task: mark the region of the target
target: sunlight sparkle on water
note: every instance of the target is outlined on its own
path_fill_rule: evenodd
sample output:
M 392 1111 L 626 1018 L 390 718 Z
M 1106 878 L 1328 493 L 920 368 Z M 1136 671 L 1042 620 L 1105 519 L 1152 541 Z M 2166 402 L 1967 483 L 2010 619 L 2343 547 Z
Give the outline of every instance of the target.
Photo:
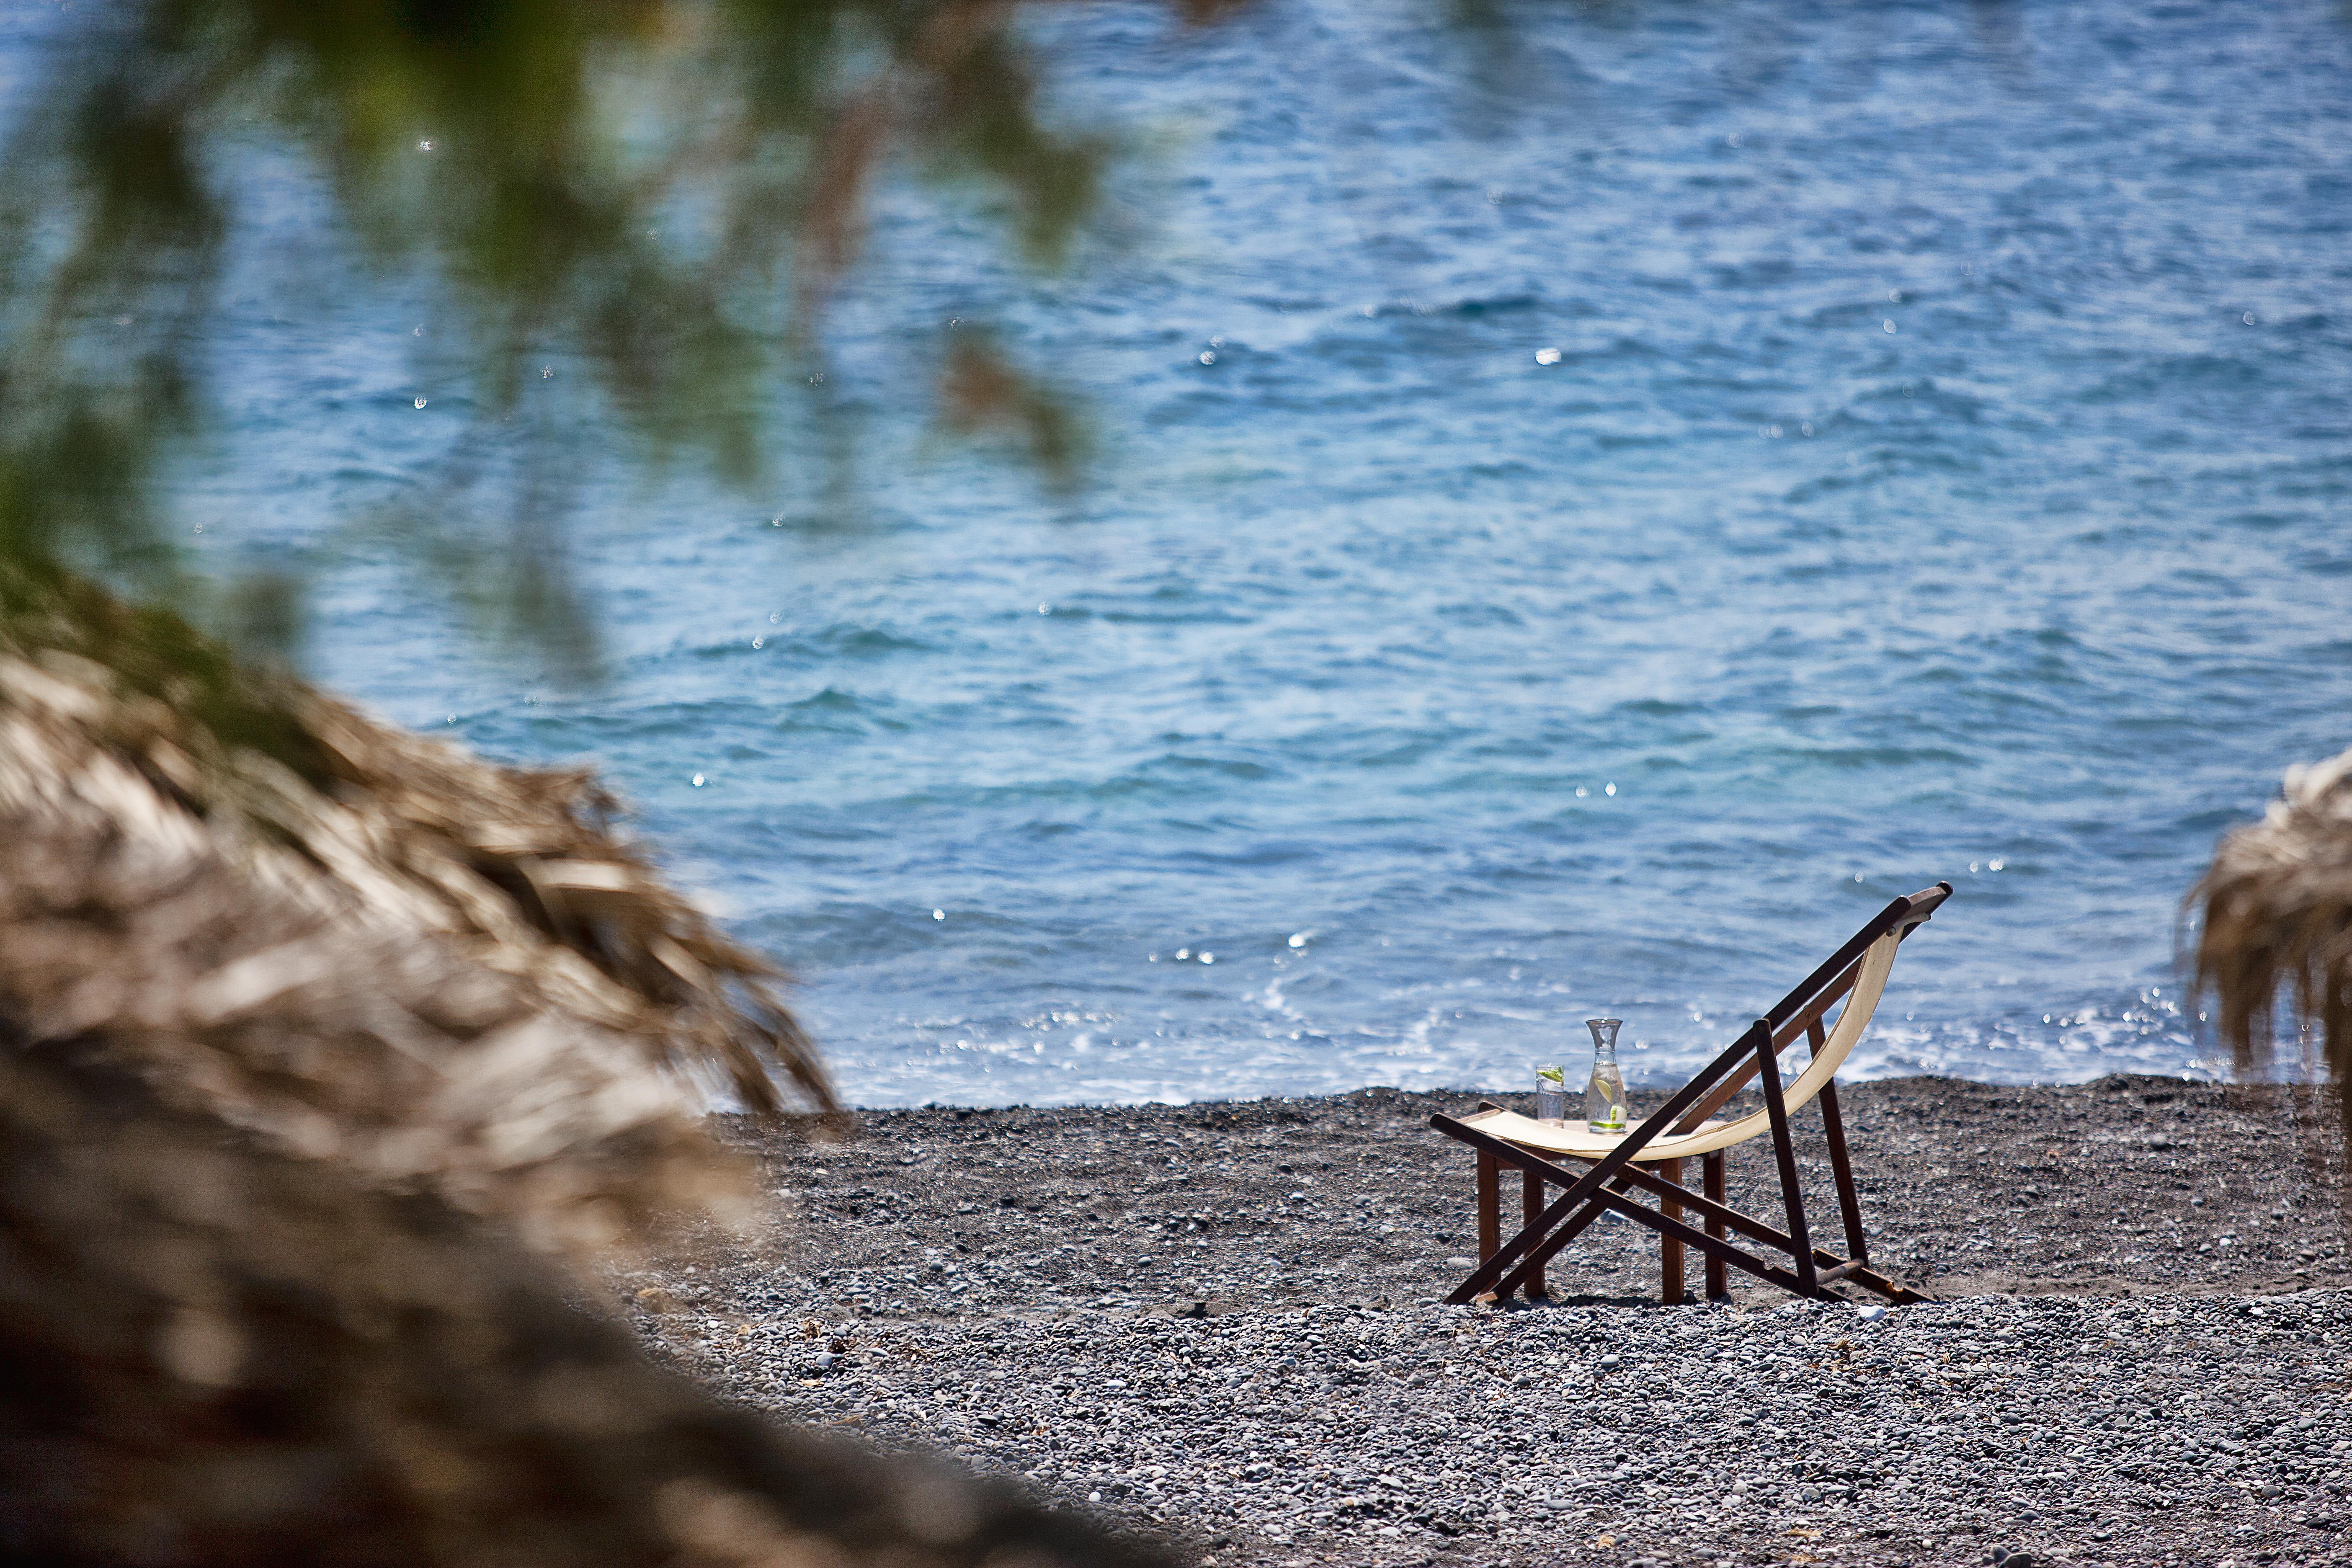
M 2228 823 L 2258 817 L 2288 761 L 2323 754 L 2352 695 L 2336 594 L 2352 552 L 2324 494 L 2352 441 L 2324 419 L 2346 335 L 2326 311 L 2352 146 L 2326 132 L 2352 37 L 2322 5 L 2263 29 L 2196 10 L 2089 0 L 2036 23 L 2041 95 L 2013 93 L 1938 6 L 1874 9 L 1874 50 L 1790 46 L 1767 83 L 1721 80 L 1748 28 L 1825 40 L 1842 26 L 1752 1 L 1721 9 L 1627 8 L 1610 27 L 1522 7 L 1530 85 L 1507 121 L 1466 124 L 1424 25 L 1372 6 L 1255 14 L 1276 46 L 1121 63 L 1127 22 L 1066 24 L 1151 124 L 1224 105 L 1158 173 L 1170 232 L 1216 235 L 1007 294 L 996 330 L 1024 362 L 1055 363 L 1105 437 L 1076 531 L 1019 476 L 980 483 L 930 463 L 928 400 L 860 413 L 854 530 L 817 493 L 684 494 L 651 507 L 610 476 L 581 478 L 577 571 L 617 655 L 593 700 L 493 701 L 439 602 L 394 563 L 357 563 L 318 640 L 319 674 L 400 715 L 469 692 L 466 742 L 524 764 L 592 753 L 646 802 L 644 828 L 734 900 L 739 935 L 803 970 L 801 1007 L 854 1104 L 1097 1102 L 1522 1082 L 1526 1061 L 1612 1002 L 1658 1033 L 1626 1058 L 1674 1079 L 1718 1047 L 1702 1025 L 1782 992 L 1876 902 L 1948 877 L 1962 896 L 1907 954 L 1850 1072 L 2053 1081 L 2185 1068 L 2195 1018 L 2136 996 L 2172 973 L 2177 908 Z M 318 331 L 254 299 L 230 439 L 264 489 L 220 479 L 179 526 L 190 553 L 277 544 L 263 519 L 299 514 L 442 427 L 402 426 L 388 398 L 308 425 Z M 855 384 L 898 362 L 903 327 L 937 317 L 930 267 L 828 322 Z M 1899 362 L 1853 341 L 1870 306 L 1936 310 Z M 430 321 L 399 291 L 335 321 L 376 347 Z M 1359 50 L 1414 68 L 1352 73 L 1342 104 L 1307 105 L 1301 81 Z M 894 249 L 962 248 L 962 224 L 893 204 Z M 945 884 L 975 915 L 909 942 L 899 912 Z M 1561 812 L 1628 798 L 1576 775 L 1612 758 L 1643 768 L 1640 809 Z M 692 750 L 730 756 L 729 791 L 670 788 L 669 763 Z M 1224 932 L 1215 984 L 1175 973 L 1204 955 L 1153 945 L 1182 929 Z M 1022 1028 L 1041 996 L 1106 1011 L 1082 1054 L 1071 1022 Z M 1359 115 L 1414 149 L 1394 163 L 1339 151 Z M 1922 137 L 1914 100 L 1926 58 L 1952 98 Z M 1681 942 L 1694 899 L 1723 927 L 1703 963 Z M 709 630 L 748 624 L 772 646 L 743 665 Z M 781 474 L 824 442 L 793 417 Z M 2046 221 L 2016 243 L 2012 204 L 2028 195 Z M 1066 626 L 1004 636 L 1009 608 Z M 2029 845 L 2032 865 L 2010 869 L 1985 840 Z M 2126 491 L 2153 463 L 2161 505 Z

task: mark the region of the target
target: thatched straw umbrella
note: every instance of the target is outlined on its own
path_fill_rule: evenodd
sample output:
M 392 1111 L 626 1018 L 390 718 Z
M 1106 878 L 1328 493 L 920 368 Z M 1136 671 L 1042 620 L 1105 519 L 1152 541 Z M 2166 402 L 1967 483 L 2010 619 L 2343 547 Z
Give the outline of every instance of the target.
M 723 1085 L 756 1113 L 784 1109 L 780 1076 L 817 1112 L 834 1110 L 820 1063 L 773 988 L 781 977 L 667 887 L 610 823 L 613 803 L 586 772 L 509 770 L 381 722 L 289 678 L 255 674 L 184 628 L 74 583 L 0 577 L 0 1008 L 34 1043 L 88 1039 L 145 1077 L 167 1103 L 218 1118 L 292 1155 L 333 1160 L 351 1176 L 390 1190 L 428 1186 L 462 1210 L 502 1217 L 541 1246 L 595 1248 L 668 1207 L 726 1208 L 744 1190 L 700 1125 L 701 1089 Z
M 1153 1552 L 954 1475 L 792 1438 L 646 1364 L 625 1332 L 575 1306 L 604 1248 L 684 1216 L 748 1217 L 754 1183 L 704 1131 L 704 1091 L 720 1087 L 757 1112 L 836 1110 L 816 1057 L 775 992 L 782 976 L 667 889 L 609 822 L 612 803 L 585 773 L 507 770 L 373 720 L 289 678 L 254 674 L 170 617 L 130 609 L 82 583 L 0 566 L 0 1560 L 75 1563 L 754 1563 L 830 1567 L 1153 1560 Z
M 2263 821 L 2231 831 L 2189 900 L 2203 913 L 2195 962 L 2199 993 L 2215 998 L 2219 1032 L 2232 1048 L 2242 1073 L 2266 1068 L 2273 1059 L 2278 1002 L 2283 993 L 2305 1047 L 2305 1076 L 2317 1077 L 2310 1048 L 2315 1044 L 2333 1087 L 2341 1123 L 2352 1134 L 2352 1099 L 2343 1091 L 2352 1077 L 2352 751 L 2324 763 L 2289 769 L 2282 798 L 2270 805 Z

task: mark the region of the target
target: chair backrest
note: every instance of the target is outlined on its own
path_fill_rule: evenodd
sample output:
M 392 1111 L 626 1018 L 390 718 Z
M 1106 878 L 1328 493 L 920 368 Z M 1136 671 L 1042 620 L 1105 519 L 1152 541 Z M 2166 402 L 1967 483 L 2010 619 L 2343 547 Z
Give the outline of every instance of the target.
M 1786 1046 L 1808 1016 L 1818 1016 L 1837 995 L 1858 958 L 1881 937 L 1891 934 L 1900 940 L 1928 919 L 1953 892 L 1952 884 L 1941 881 L 1920 892 L 1893 900 L 1763 1016 L 1774 1031 L 1776 1045 Z
M 1785 1108 L 1791 1115 L 1812 1100 L 1832 1079 L 1868 1026 L 1892 970 L 1898 946 L 1911 927 L 1907 925 L 1877 937 L 1855 962 L 1853 985 L 1826 1040 L 1795 1079 L 1783 1089 Z M 1636 1156 L 1644 1163 L 1704 1154 L 1734 1145 L 1769 1131 L 1769 1110 L 1760 1108 L 1746 1117 L 1685 1134 L 1660 1136 Z
M 1834 1025 L 1802 1071 L 1783 1091 L 1785 1107 L 1790 1114 L 1811 1100 L 1832 1078 L 1868 1026 L 1883 992 L 1901 942 L 1952 894 L 1952 885 L 1940 881 L 1930 888 L 1892 902 L 1763 1016 L 1777 1052 L 1812 1029 L 1843 995 L 1844 1004 Z M 1712 1128 L 1701 1124 L 1755 1074 L 1752 1067 L 1727 1079 L 1679 1125 L 1687 1131 L 1656 1138 L 1635 1157 L 1645 1163 L 1711 1152 L 1741 1142 L 1769 1129 L 1767 1109 Z

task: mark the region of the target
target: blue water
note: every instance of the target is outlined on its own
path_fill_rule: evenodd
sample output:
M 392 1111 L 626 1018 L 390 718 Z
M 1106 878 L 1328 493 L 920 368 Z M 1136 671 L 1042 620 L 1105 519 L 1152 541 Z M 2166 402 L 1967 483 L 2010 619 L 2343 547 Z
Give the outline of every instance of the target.
M 1028 279 L 911 191 L 885 202 L 871 264 L 833 321 L 841 427 L 786 454 L 786 482 L 752 500 L 591 481 L 581 559 L 613 656 L 605 685 L 572 692 L 467 645 L 437 592 L 364 559 L 327 584 L 314 658 L 320 674 L 393 713 L 509 759 L 596 758 L 677 871 L 806 980 L 801 1005 L 855 1102 L 1097 1101 L 1316 1092 L 1370 1084 L 1521 1086 L 1537 1059 L 1578 1059 L 1586 1016 L 1623 1016 L 1637 1072 L 1657 1079 L 1702 1059 L 1887 898 L 1948 877 L 1958 894 L 1907 950 L 1859 1068 L 2018 1081 L 2208 1069 L 2175 964 L 2180 903 L 2225 827 L 2258 814 L 2284 765 L 2352 742 L 2351 26 L 2338 5 L 1632 4 L 1520 9 L 1501 48 L 1430 25 L 1436 6 L 1278 1 L 1193 38 L 1141 8 L 1046 19 L 1036 33 L 1068 113 L 1115 117 L 1138 133 L 1108 237 L 1062 275 Z M 187 488 L 208 551 L 251 550 L 400 484 L 466 416 L 434 404 L 392 306 L 279 320 L 256 303 L 239 319 L 223 455 Z M 1088 408 L 1102 448 L 1091 487 L 1055 500 L 1021 467 L 930 440 L 920 398 L 950 317 L 993 290 L 1003 340 Z

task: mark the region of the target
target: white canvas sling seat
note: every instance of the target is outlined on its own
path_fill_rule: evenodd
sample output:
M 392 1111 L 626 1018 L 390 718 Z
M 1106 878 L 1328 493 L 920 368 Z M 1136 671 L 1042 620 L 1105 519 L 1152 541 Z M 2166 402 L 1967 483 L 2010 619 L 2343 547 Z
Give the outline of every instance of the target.
M 1707 1294 L 1725 1294 L 1732 1267 L 1807 1296 L 1831 1296 L 1833 1283 L 1858 1285 L 1897 1302 L 1926 1299 L 1871 1268 L 1833 1079 L 1868 1027 L 1883 995 L 1900 944 L 1951 895 L 1947 882 L 1916 894 L 1894 900 L 1652 1117 L 1632 1122 L 1623 1133 L 1593 1133 L 1579 1120 L 1552 1126 L 1488 1102 L 1466 1117 L 1433 1116 L 1432 1125 L 1477 1151 L 1480 1264 L 1448 1300 L 1457 1303 L 1523 1290 L 1540 1297 L 1546 1263 L 1603 1212 L 1614 1210 L 1660 1233 L 1663 1298 L 1683 1300 L 1682 1252 L 1686 1244 L 1706 1256 Z M 1849 1253 L 1843 1258 L 1813 1246 L 1807 1227 L 1790 1127 L 1794 1112 L 1819 1100 Z M 1787 1229 L 1735 1211 L 1725 1203 L 1725 1151 L 1769 1133 L 1773 1141 Z M 1523 1174 L 1525 1226 L 1508 1243 L 1500 1238 L 1498 1176 L 1507 1164 Z M 1751 1114 L 1726 1121 L 1712 1119 L 1734 1094 L 1761 1079 L 1763 1104 Z M 1793 1080 L 1783 1083 L 1778 1056 L 1802 1037 L 1811 1052 Z M 1682 1161 L 1702 1161 L 1703 1194 L 1694 1198 L 1682 1186 Z M 1730 1232 L 1787 1258 L 1769 1260 L 1729 1238 Z M 1704 1228 L 1686 1224 L 1685 1209 L 1696 1210 Z M 1637 1192 L 1658 1197 L 1654 1209 L 1635 1200 Z M 1568 1192 L 1547 1204 L 1555 1186 Z
M 1786 1110 L 1792 1115 L 1822 1092 L 1868 1026 L 1891 972 L 1901 935 L 1891 931 L 1874 942 L 1864 955 L 1853 989 L 1825 1043 L 1783 1091 Z M 1462 1121 L 1527 1149 L 1598 1162 L 1647 1123 L 1642 1119 L 1632 1121 L 1623 1133 L 1592 1133 L 1580 1119 L 1555 1127 L 1504 1108 L 1464 1117 Z M 1691 1132 L 1663 1134 L 1638 1147 L 1631 1158 L 1645 1164 L 1711 1154 L 1770 1132 L 1769 1109 L 1759 1107 L 1754 1113 L 1728 1121 L 1705 1120 Z

